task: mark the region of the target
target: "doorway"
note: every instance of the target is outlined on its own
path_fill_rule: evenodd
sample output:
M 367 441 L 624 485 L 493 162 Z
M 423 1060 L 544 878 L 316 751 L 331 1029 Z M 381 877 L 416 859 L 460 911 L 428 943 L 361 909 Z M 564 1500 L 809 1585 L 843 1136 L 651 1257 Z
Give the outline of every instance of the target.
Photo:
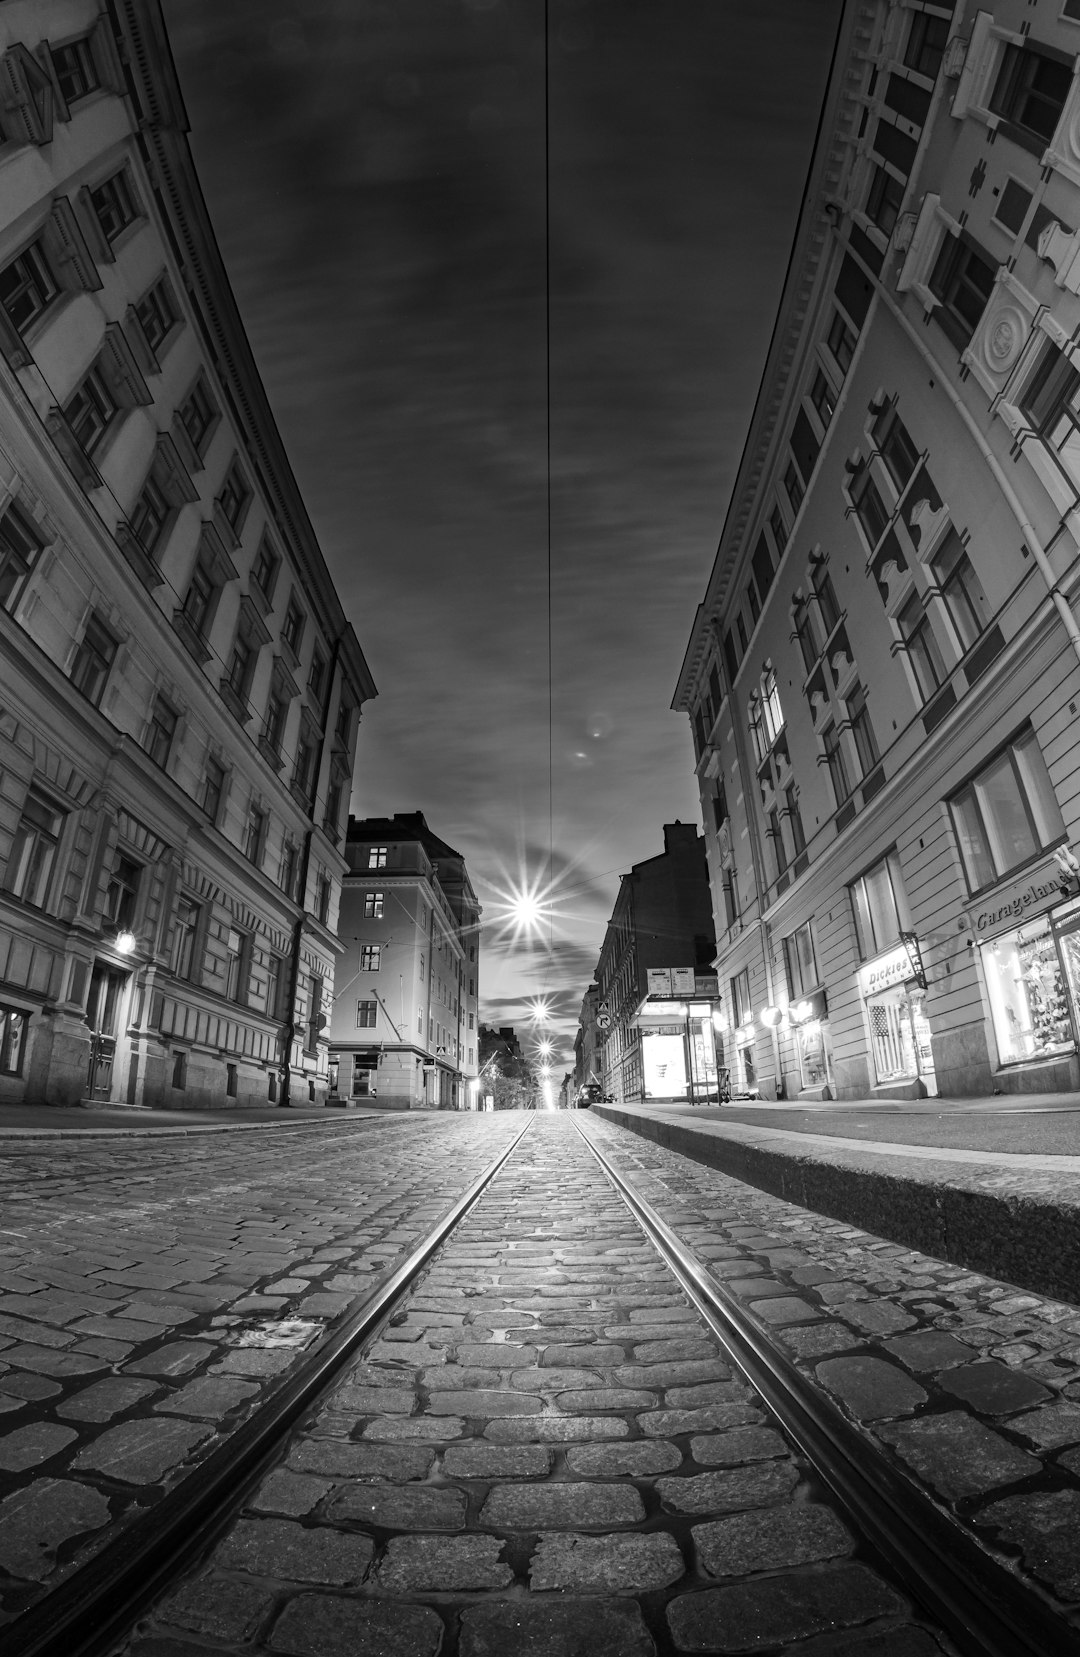
M 116 1067 L 115 1061 L 122 1000 L 129 974 L 124 970 L 96 960 L 92 970 L 86 1017 L 91 1032 L 87 1087 L 87 1098 L 105 1101 L 113 1099 Z

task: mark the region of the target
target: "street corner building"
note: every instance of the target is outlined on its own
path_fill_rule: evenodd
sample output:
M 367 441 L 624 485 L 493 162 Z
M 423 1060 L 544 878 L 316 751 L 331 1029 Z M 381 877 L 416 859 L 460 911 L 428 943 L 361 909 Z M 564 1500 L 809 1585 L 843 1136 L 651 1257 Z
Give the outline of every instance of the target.
M 844 5 L 821 123 L 776 325 L 712 573 L 694 624 L 673 704 L 691 717 L 712 887 L 726 1056 L 736 1088 L 754 1072 L 764 1093 L 806 1097 L 911 1097 L 1075 1089 L 1080 1085 L 1080 860 L 1080 630 L 1076 618 L 1080 533 L 1080 10 L 1076 0 L 1011 0 L 988 7 L 856 1 Z
M 327 1022 L 338 948 L 335 931 L 359 709 L 375 687 L 332 584 L 266 400 L 206 212 L 186 139 L 186 119 L 157 0 L 39 2 L 0 8 L 0 482 L 0 1099 L 62 1105 L 89 1099 L 155 1107 L 322 1103 L 328 1092 Z
M 350 819 L 345 844 L 346 870 L 340 901 L 341 954 L 329 1028 L 331 1098 L 398 1110 L 431 1109 L 465 1110 L 477 1107 L 480 908 L 463 857 L 430 829 L 421 811 L 380 818 Z

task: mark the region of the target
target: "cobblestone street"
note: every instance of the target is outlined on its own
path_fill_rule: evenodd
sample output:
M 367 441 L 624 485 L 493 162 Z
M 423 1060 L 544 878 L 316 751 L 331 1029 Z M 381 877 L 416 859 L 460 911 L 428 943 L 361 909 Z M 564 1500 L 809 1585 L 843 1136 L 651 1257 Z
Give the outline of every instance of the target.
M 201 1650 L 317 1657 L 644 1657 L 648 1654 L 770 1652 L 925 1657 L 954 1649 L 837 1512 L 829 1492 L 742 1379 L 582 1142 L 575 1117 L 513 1115 L 353 1121 L 187 1137 L 179 1149 L 162 1138 L 7 1147 L 0 1395 L 6 1412 L 0 1454 L 8 1490 L 0 1509 L 4 1618 L 15 1618 L 205 1457 L 303 1357 L 304 1350 L 368 1293 L 527 1122 L 528 1133 L 404 1304 L 305 1419 L 202 1564 L 165 1594 L 121 1649 L 127 1657 L 190 1657 Z M 1075 1541 L 1080 1524 L 1080 1312 L 814 1215 L 590 1116 L 584 1130 L 863 1434 L 1059 1607 L 1065 1628 L 1080 1593 Z

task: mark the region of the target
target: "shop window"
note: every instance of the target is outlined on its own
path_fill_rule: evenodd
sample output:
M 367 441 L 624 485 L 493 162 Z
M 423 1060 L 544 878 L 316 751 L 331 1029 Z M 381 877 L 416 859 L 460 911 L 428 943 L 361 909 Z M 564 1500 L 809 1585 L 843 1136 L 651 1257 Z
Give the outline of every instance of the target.
M 783 945 L 789 998 L 793 1002 L 805 999 L 817 985 L 819 981 L 810 922 L 806 923 L 783 940 Z
M 1000 1062 L 1004 1065 L 1045 1058 L 1070 1050 L 1074 1041 L 1066 983 L 1052 930 L 1044 917 L 984 944 L 981 952 L 988 997 L 992 1013 Z M 1075 932 L 1060 940 L 1074 969 L 1070 975 L 1074 997 L 1080 987 Z
M 118 648 L 117 641 L 96 613 L 92 613 L 87 622 L 85 630 L 72 662 L 69 676 L 72 684 L 94 707 L 99 706 Z
M 66 814 L 33 785 L 27 794 L 19 821 L 14 834 L 6 868 L 5 887 L 13 896 L 35 907 L 44 907 L 57 855 Z
M 897 625 L 922 702 L 929 702 L 948 674 L 929 619 L 917 594 L 912 594 L 897 616 Z
M 957 236 L 947 236 L 943 242 L 928 283 L 930 294 L 940 302 L 933 314 L 954 344 L 961 348 L 966 347 L 980 321 L 995 282 L 995 268 L 983 252 Z
M 903 59 L 904 65 L 931 80 L 936 79 L 949 37 L 950 20 L 921 10 L 913 13 Z
M 171 970 L 176 977 L 185 980 L 196 980 L 198 963 L 196 945 L 202 913 L 200 905 L 185 895 L 181 895 L 177 903 L 170 961 Z
M 10 613 L 14 609 L 43 546 L 40 535 L 19 507 L 11 505 L 0 518 L 0 606 Z
M 370 891 L 365 894 L 364 903 L 364 914 L 366 918 L 379 918 L 383 916 L 384 910 L 384 893 L 380 891 Z
M 949 803 L 970 890 L 977 891 L 1031 860 L 1040 851 L 1060 841 L 1065 835 L 1064 821 L 1034 732 L 1029 729 L 993 758 Z
M 360 971 L 378 971 L 381 967 L 381 945 L 362 945 L 360 951 Z
M 1072 85 L 1072 71 L 1068 64 L 1041 52 L 1034 45 L 1005 45 L 989 108 L 1018 131 L 1013 134 L 1020 141 L 1026 136 L 1036 141 L 1034 148 L 1040 153 L 1053 136 Z
M 376 1028 L 377 1016 L 377 1002 L 373 1000 L 359 1000 L 357 1004 L 357 1011 L 356 1020 L 357 1028 Z
M 899 865 L 894 854 L 889 854 L 848 886 L 855 917 L 860 956 L 869 960 L 899 942 L 901 933 L 908 925 L 907 905 Z

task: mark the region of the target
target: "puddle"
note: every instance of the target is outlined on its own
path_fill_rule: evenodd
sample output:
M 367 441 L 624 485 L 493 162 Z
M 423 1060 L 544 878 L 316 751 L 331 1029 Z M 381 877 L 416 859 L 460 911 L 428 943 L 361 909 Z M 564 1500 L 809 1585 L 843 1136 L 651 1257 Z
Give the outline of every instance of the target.
M 322 1320 L 292 1319 L 262 1320 L 232 1331 L 226 1336 L 226 1343 L 231 1346 L 267 1348 L 304 1347 L 317 1335 L 323 1331 L 325 1325 Z

